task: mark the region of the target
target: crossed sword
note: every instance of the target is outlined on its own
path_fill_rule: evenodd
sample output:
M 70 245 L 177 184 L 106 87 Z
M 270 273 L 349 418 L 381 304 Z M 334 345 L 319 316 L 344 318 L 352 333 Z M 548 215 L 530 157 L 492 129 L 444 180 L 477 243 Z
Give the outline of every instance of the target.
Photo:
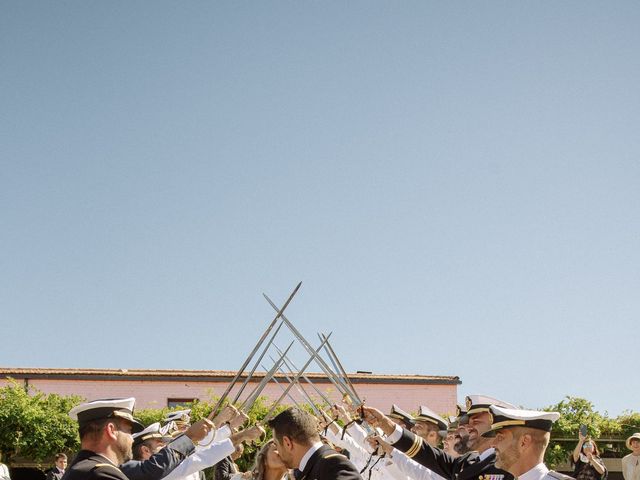
M 291 389 L 295 386 L 297 390 L 308 402 L 315 413 L 320 414 L 318 407 L 300 382 L 301 378 L 314 389 L 327 405 L 333 404 L 313 383 L 304 373 L 309 365 L 314 361 L 320 368 L 341 395 L 344 401 L 356 407 L 364 405 L 328 340 L 331 335 L 318 334 L 321 342 L 319 347 L 314 348 L 283 313 L 303 283 L 299 282 L 280 309 L 264 292 L 263 296 L 275 311 L 276 315 L 262 335 L 216 404 L 209 417 L 211 419 L 216 415 L 243 373 L 265 341 L 270 337 L 245 379 L 232 400 L 231 404 L 236 404 L 253 376 L 258 366 L 262 367 L 266 372 L 263 378 L 239 406 L 240 411 L 248 412 L 269 382 L 273 380 L 283 391 L 261 422 L 264 423 L 272 417 L 276 408 L 285 397 L 289 397 L 297 405 L 290 393 Z M 287 356 L 293 342 L 282 352 L 274 343 L 275 338 L 284 324 L 303 346 L 310 357 L 300 370 L 295 365 Z M 276 359 L 270 356 L 274 366 L 267 370 L 261 362 L 273 343 L 280 356 Z M 289 384 L 286 388 L 278 382 L 275 376 L 278 372 L 288 380 Z M 333 367 L 329 366 L 320 354 L 323 348 Z M 283 364 L 288 368 L 289 374 L 284 371 Z M 275 326 L 275 331 L 270 335 Z M 279 320 L 280 324 L 276 327 Z

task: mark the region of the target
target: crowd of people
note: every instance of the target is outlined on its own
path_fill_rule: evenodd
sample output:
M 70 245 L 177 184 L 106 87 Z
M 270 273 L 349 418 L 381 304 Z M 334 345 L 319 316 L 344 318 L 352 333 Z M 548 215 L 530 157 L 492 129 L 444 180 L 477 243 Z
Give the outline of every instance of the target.
M 581 429 L 572 458 L 575 469 L 572 477 L 548 469 L 543 460 L 553 424 L 559 417 L 559 413 L 521 409 L 501 400 L 481 395 L 470 395 L 455 417 L 444 418 L 425 406 L 419 407 L 418 414 L 413 416 L 394 405 L 388 414 L 368 406 L 333 405 L 326 413 L 314 407 L 315 416 L 296 406 L 288 408 L 266 422 L 273 433 L 272 438 L 264 439 L 265 429 L 261 424 L 249 425 L 247 415 L 228 404 L 213 418 L 205 418 L 192 423 L 189 409 L 170 413 L 163 421 L 144 427 L 133 415 L 135 402 L 134 398 L 98 400 L 78 405 L 71 410 L 70 416 L 78 422 L 81 448 L 67 468 L 67 458 L 64 454 L 56 455 L 55 467 L 47 472 L 47 480 L 204 480 L 203 470 L 214 466 L 214 480 L 570 480 L 606 480 L 607 471 L 595 441 Z M 625 442 L 631 453 L 622 459 L 622 472 L 625 480 L 640 480 L 640 433 L 635 433 Z M 242 454 L 244 443 L 263 440 L 250 470 L 241 473 L 235 462 Z M 0 480 L 10 480 L 7 467 L 0 463 Z

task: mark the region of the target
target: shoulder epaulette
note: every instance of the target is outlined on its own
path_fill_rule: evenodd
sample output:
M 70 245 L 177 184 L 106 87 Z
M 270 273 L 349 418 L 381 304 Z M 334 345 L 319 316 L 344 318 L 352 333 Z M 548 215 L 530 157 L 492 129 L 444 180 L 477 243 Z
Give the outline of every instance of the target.
M 342 457 L 347 458 L 343 455 L 338 453 L 332 453 L 327 455 L 326 455 L 321 458 L 325 459 L 335 457 Z
M 548 475 L 558 480 L 575 480 L 574 477 L 551 470 L 548 473 Z
M 119 468 L 112 464 L 108 463 L 96 463 L 93 468 L 105 467 L 109 466 L 108 467 L 116 468 L 114 469 L 120 470 Z

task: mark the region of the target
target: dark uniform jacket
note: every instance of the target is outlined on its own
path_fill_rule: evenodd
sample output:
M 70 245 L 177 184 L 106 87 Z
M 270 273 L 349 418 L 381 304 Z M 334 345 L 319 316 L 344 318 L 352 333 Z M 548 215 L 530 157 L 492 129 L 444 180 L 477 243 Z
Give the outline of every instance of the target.
M 215 465 L 214 470 L 214 480 L 230 480 L 231 476 L 238 472 L 237 468 L 234 463 L 231 457 L 227 457 Z
M 195 447 L 192 441 L 185 435 L 181 435 L 169 443 L 157 453 L 144 461 L 132 460 L 121 465 L 120 468 L 129 480 L 159 480 L 170 473 L 173 470 L 188 456 L 195 451 Z
M 308 460 L 303 471 L 295 476 L 302 480 L 362 480 L 362 478 L 353 464 L 344 456 L 324 444 Z
M 95 480 L 99 479 L 110 480 L 128 480 L 123 472 L 106 458 L 91 451 L 87 450 L 81 450 L 75 457 L 63 476 L 63 480 Z
M 178 466 L 180 462 L 195 450 L 194 444 L 188 437 L 181 435 L 148 459 L 144 461 L 129 461 L 117 467 L 112 464 L 104 457 L 88 450 L 81 450 L 67 469 L 61 480 L 92 480 L 96 479 L 123 480 L 159 480 Z
M 442 477 L 453 480 L 514 480 L 513 475 L 495 466 L 496 456 L 492 453 L 482 460 L 477 452 L 471 452 L 456 458 L 450 456 L 440 449 L 432 447 L 420 437 L 403 428 L 402 437 L 392 446 L 404 453 L 415 461 L 423 465 Z
M 52 467 L 54 468 L 49 469 L 46 473 L 46 480 L 61 480 L 61 479 L 65 472 L 60 470 L 57 466 Z

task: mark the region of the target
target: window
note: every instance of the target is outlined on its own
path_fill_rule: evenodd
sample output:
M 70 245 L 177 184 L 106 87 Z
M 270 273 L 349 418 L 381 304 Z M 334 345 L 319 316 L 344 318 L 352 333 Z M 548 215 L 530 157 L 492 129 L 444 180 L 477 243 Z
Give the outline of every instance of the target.
M 192 398 L 168 398 L 167 401 L 167 407 L 172 408 L 182 406 L 187 406 L 191 403 L 197 400 L 198 399 Z

